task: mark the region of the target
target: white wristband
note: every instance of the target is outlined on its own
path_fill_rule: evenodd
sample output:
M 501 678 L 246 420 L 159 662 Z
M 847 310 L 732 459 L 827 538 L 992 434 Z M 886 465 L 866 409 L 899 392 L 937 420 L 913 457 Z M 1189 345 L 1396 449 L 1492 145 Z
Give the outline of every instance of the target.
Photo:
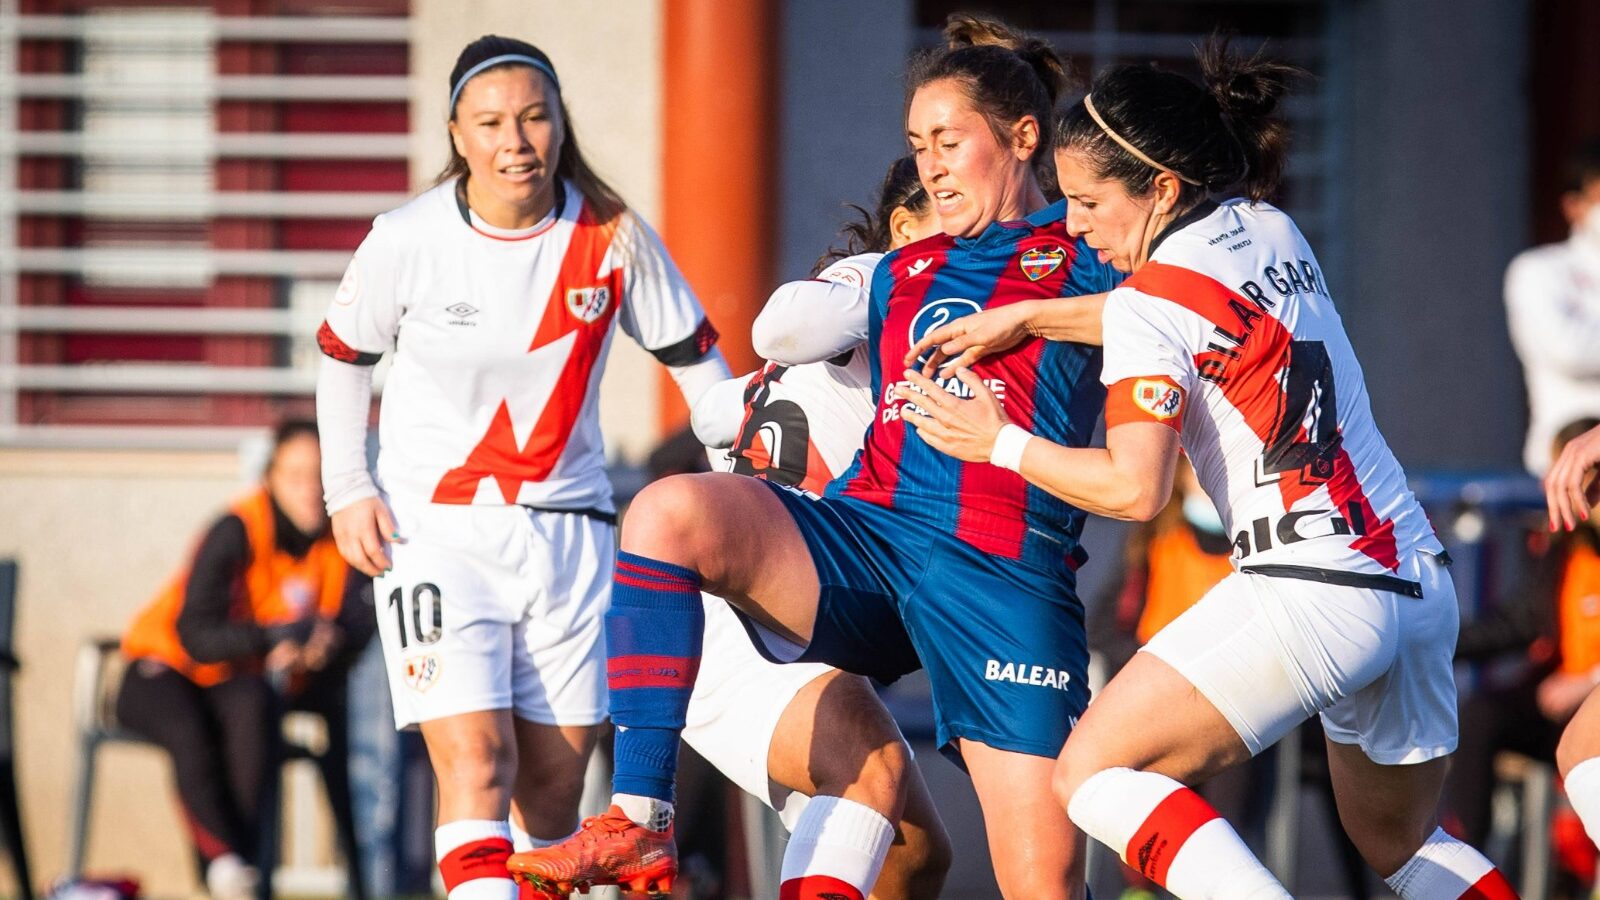
M 1008 422 L 996 435 L 989 460 L 991 464 L 1015 472 L 1020 470 L 1026 445 L 1034 437 L 1031 433 L 1017 425 Z

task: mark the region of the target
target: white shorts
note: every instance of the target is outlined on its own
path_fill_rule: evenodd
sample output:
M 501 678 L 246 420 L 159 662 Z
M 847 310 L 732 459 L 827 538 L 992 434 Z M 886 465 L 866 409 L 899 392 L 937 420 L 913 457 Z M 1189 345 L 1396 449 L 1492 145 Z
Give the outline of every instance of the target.
M 707 594 L 702 596 L 706 614 L 704 639 L 700 669 L 687 712 L 687 726 L 681 737 L 736 785 L 774 809 L 791 832 L 809 798 L 772 782 L 768 776 L 768 753 L 781 716 L 798 692 L 817 677 L 835 671 L 830 666 L 814 663 L 773 664 L 758 653 L 740 620 L 723 599 Z
M 582 514 L 531 510 L 520 506 L 474 506 L 390 501 L 402 542 L 387 545 L 394 567 L 375 581 L 375 604 L 398 728 L 408 728 L 429 720 L 476 711 L 509 709 L 520 719 L 551 725 L 594 725 L 607 717 L 603 620 L 609 601 L 615 551 L 614 526 Z
M 1401 566 L 1397 577 L 1423 585 L 1422 599 L 1390 591 L 1331 585 L 1314 581 L 1240 573 L 1231 574 L 1142 648 L 1175 668 L 1225 716 L 1253 755 L 1272 745 L 1313 714 L 1320 713 L 1327 738 L 1339 743 L 1359 745 L 1370 760 L 1383 765 L 1415 764 L 1453 753 L 1458 739 L 1456 688 L 1452 660 L 1459 624 L 1459 611 L 1452 581 L 1443 563 L 1431 554 L 1415 551 Z

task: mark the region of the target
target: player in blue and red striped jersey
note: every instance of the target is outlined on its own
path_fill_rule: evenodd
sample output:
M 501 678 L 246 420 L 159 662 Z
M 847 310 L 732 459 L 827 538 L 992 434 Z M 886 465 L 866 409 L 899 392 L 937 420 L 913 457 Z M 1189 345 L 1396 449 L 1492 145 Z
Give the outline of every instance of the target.
M 908 136 L 945 235 L 909 245 L 882 261 L 874 274 L 868 332 L 877 411 L 856 464 L 823 497 L 722 473 L 664 478 L 638 495 L 625 522 L 608 630 L 612 715 L 617 727 L 613 807 L 561 845 L 518 855 L 518 871 L 546 886 L 659 883 L 675 864 L 670 825 L 678 739 L 698 665 L 702 588 L 733 603 L 764 653 L 780 661 L 817 660 L 886 682 L 925 667 L 932 683 L 939 743 L 968 767 L 987 816 L 995 874 L 1006 896 L 1060 900 L 1081 895 L 1080 842 L 1048 789 L 1054 759 L 1088 700 L 1083 612 L 1073 589 L 1082 514 L 998 467 L 960 463 L 932 451 L 900 420 L 905 404 L 894 392 L 904 354 L 921 333 L 955 317 L 1020 301 L 1109 290 L 1117 276 L 1066 235 L 1063 204 L 1048 206 L 1038 176 L 1048 137 L 1041 128 L 1064 78 L 1062 64 L 1048 45 L 991 22 L 956 16 L 946 30 L 951 45 L 918 58 L 909 75 Z M 983 362 L 979 371 L 1005 398 L 1007 412 L 1068 445 L 1086 445 L 1103 402 L 1098 349 L 1033 340 Z M 899 807 L 853 790 L 835 799 L 805 872 L 783 882 L 783 900 L 861 899 L 871 888 Z

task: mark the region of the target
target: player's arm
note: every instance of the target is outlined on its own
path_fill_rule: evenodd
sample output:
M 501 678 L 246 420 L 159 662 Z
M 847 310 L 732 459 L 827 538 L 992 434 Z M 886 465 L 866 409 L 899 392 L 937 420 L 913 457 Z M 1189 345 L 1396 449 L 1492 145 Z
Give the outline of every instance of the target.
M 1146 521 L 1157 515 L 1170 499 L 1179 446 L 1176 428 L 1165 423 L 1132 421 L 1108 425 L 1105 448 L 1068 448 L 1032 434 L 1009 422 L 998 400 L 979 377 L 963 366 L 954 374 L 973 394 L 966 400 L 953 396 L 917 371 L 907 370 L 904 377 L 909 384 L 896 387 L 897 394 L 927 414 L 902 408 L 902 416 L 932 448 L 969 462 L 989 462 L 1017 472 L 1027 481 L 1086 511 L 1113 518 Z
M 691 410 L 706 392 L 733 375 L 716 344 L 719 334 L 707 318 L 693 292 L 654 231 L 640 218 L 631 212 L 626 214 L 616 239 L 624 272 L 622 305 L 619 311 L 619 327 L 665 366 Z
M 379 218 L 351 261 L 316 339 L 323 356 L 319 369 L 316 400 L 325 503 L 331 518 L 331 529 L 342 557 L 354 568 L 374 577 L 391 566 L 383 544 L 399 539 L 392 516 L 380 497 L 367 466 L 367 435 L 371 404 L 373 367 L 395 343 L 401 312 L 393 277 L 397 255 Z
M 1073 342 L 1097 346 L 1103 343 L 1102 317 L 1106 293 L 1079 296 L 1022 301 L 961 317 L 927 333 L 907 354 L 905 364 L 911 367 L 926 351 L 929 357 L 921 370 L 926 374 L 968 366 L 987 356 L 1006 351 L 1029 339 L 1038 338 L 1054 341 Z
M 736 440 L 745 415 L 745 393 L 749 380 L 757 373 L 751 373 L 744 376 L 726 379 L 706 390 L 691 409 L 691 427 L 697 439 L 705 446 L 712 449 L 725 449 L 732 446 Z
M 870 293 L 868 287 L 879 254 L 863 254 L 836 262 L 814 278 L 783 284 L 773 292 L 752 326 L 752 347 L 761 358 L 791 366 L 833 360 L 867 340 L 869 327 Z

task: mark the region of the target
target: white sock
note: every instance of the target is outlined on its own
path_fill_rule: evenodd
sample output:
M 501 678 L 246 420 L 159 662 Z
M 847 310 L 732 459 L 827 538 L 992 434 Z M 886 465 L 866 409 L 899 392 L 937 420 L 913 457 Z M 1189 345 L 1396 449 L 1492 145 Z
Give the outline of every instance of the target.
M 1570 771 L 1564 780 L 1564 787 L 1569 800 L 1593 841 L 1600 844 L 1600 757 L 1594 757 L 1581 762 Z
M 254 896 L 259 879 L 259 872 L 243 860 L 238 854 L 230 852 L 214 858 L 206 867 L 206 881 L 208 893 L 217 900 L 243 900 Z
M 1472 890 L 1473 896 L 1498 900 L 1515 900 L 1516 895 L 1491 863 L 1473 848 L 1436 828 L 1413 857 L 1392 875 L 1385 879 L 1386 884 L 1403 900 L 1456 900 Z
M 518 900 L 518 889 L 505 865 L 512 851 L 511 828 L 506 820 L 459 820 L 439 825 L 435 832 L 436 857 L 447 892 L 447 900 Z
M 1163 775 L 1114 767 L 1095 774 L 1082 784 L 1069 802 L 1069 818 L 1086 833 L 1118 852 L 1126 863 L 1183 900 L 1226 898 L 1230 900 L 1289 900 L 1290 896 L 1223 819 L 1193 791 Z
M 520 853 L 552 846 L 560 842 L 563 838 L 553 839 L 544 839 L 534 837 L 518 826 L 514 820 L 509 823 L 514 852 Z
M 674 806 L 671 802 L 645 796 L 622 793 L 617 793 L 612 795 L 612 802 L 633 822 L 654 831 L 664 831 L 671 826 L 674 816 Z
M 894 838 L 894 827 L 885 817 L 870 807 L 841 797 L 820 795 L 810 798 L 797 822 L 784 856 L 781 869 L 781 883 L 802 882 L 797 897 L 839 895 L 841 882 L 857 891 L 855 898 L 864 898 L 872 889 Z M 816 892 L 808 892 L 807 887 L 817 887 Z M 816 879 L 810 886 L 804 883 L 809 879 Z

